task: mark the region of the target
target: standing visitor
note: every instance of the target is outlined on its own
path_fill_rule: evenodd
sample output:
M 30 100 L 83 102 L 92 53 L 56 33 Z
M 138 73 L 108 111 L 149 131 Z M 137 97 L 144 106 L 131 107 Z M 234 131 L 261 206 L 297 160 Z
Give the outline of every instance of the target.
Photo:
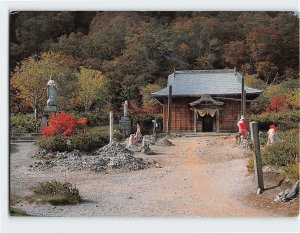
M 241 139 L 245 139 L 247 136 L 247 127 L 245 119 L 243 115 L 242 115 L 240 119 L 237 124 L 239 131 L 239 135 Z
M 277 134 L 276 129 L 277 131 L 277 127 L 275 125 L 271 124 L 269 127 L 268 133 L 267 133 L 268 135 L 267 146 L 275 143 L 280 143 L 281 141 Z

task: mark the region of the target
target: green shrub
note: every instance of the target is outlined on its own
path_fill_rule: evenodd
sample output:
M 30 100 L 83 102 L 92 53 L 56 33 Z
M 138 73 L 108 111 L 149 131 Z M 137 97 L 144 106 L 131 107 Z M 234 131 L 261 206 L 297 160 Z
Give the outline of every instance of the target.
M 268 165 L 272 165 L 278 167 L 284 167 L 288 165 L 289 164 L 293 164 L 297 162 L 299 158 L 299 141 L 298 130 L 290 130 L 292 131 L 282 132 L 277 133 L 282 140 L 282 142 L 281 143 L 273 144 L 267 147 L 263 150 L 262 151 L 262 158 L 264 163 Z
M 87 152 L 92 150 L 103 146 L 108 143 L 108 139 L 103 137 L 100 133 L 94 132 L 83 132 L 81 133 L 75 134 L 68 136 L 63 135 L 45 136 L 41 136 L 38 140 L 37 142 L 40 148 L 53 151 L 58 151 L 62 152 L 65 151 L 69 151 L 75 149 L 82 151 L 86 151 Z
M 97 126 L 108 125 L 109 123 L 109 115 L 104 115 L 99 112 L 86 112 L 82 113 L 75 113 L 75 116 L 78 118 L 86 117 L 87 119 L 87 125 L 90 126 Z
M 270 105 L 273 99 L 283 95 L 287 98 L 283 100 L 288 104 L 290 110 L 291 109 L 299 109 L 299 91 L 298 89 L 299 85 L 299 81 L 296 79 L 287 79 L 279 84 L 275 84 L 269 85 L 265 88 L 261 85 L 263 92 L 258 98 L 251 102 L 250 108 L 252 113 L 258 114 L 264 112 Z M 248 80 L 247 79 L 246 77 L 246 83 Z
M 34 115 L 32 114 L 18 114 L 14 115 L 11 115 L 10 118 L 10 132 L 13 133 L 30 133 L 35 132 L 35 124 Z
M 119 142 L 125 139 L 126 137 L 125 131 L 124 131 L 120 125 L 116 125 L 118 126 L 114 126 L 113 139 L 118 142 Z
M 154 114 L 150 115 L 144 115 L 133 121 L 133 130 L 135 133 L 136 127 L 137 122 L 140 125 L 141 129 L 141 133 L 144 135 L 148 134 L 152 134 L 153 130 L 153 124 L 152 120 L 156 119 L 157 122 L 159 126 L 160 127 L 156 128 L 156 132 L 158 133 L 162 131 L 162 118 L 161 114 Z
M 108 142 L 108 140 L 104 138 L 100 135 L 96 133 L 86 132 L 88 133 L 81 133 L 73 135 L 70 138 L 71 144 L 71 148 L 73 148 L 82 151 L 90 151 L 94 149 L 99 148 L 107 144 Z
M 50 203 L 54 205 L 65 204 L 74 204 L 82 202 L 82 199 L 79 193 L 79 190 L 71 184 L 66 182 L 65 183 L 61 183 L 57 181 L 54 180 L 54 181 L 47 182 L 49 181 L 39 183 L 37 186 L 32 188 L 33 191 L 35 195 L 30 197 L 30 198 L 38 200 L 40 199 Z
M 282 130 L 297 128 L 298 128 L 300 120 L 300 111 L 298 110 L 291 110 L 287 111 L 281 111 L 276 113 L 272 112 L 266 112 L 259 115 L 253 115 L 250 119 L 256 121 L 259 123 L 260 129 L 268 129 L 268 126 L 272 123 L 276 124 Z
M 299 174 L 300 164 L 299 162 L 297 163 L 287 164 L 284 168 L 283 166 L 283 170 L 285 174 L 289 179 L 293 181 L 297 181 L 299 178 Z
M 61 151 L 59 152 L 67 151 L 68 149 L 67 141 L 69 137 L 62 135 L 56 135 L 52 136 L 40 136 L 37 142 L 40 148 L 53 151 Z

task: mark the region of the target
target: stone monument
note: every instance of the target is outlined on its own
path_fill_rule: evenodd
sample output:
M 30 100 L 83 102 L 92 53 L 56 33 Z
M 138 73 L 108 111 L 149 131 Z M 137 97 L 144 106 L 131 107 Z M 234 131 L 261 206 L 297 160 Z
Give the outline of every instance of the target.
M 57 103 L 56 99 L 57 95 L 57 84 L 53 79 L 52 81 L 51 77 L 47 84 L 47 95 L 48 99 L 47 102 L 47 106 L 45 110 L 45 111 L 52 112 L 56 112 L 58 110 L 57 107 Z
M 47 84 L 47 97 L 48 97 L 46 109 L 45 107 L 42 117 L 40 128 L 47 125 L 47 121 L 50 113 L 59 111 L 57 104 L 57 92 L 58 86 L 56 82 L 50 78 L 50 79 Z
M 119 122 L 120 126 L 125 130 L 126 136 L 129 136 L 131 132 L 131 121 L 128 116 L 128 101 L 126 100 L 124 104 L 124 116 L 122 116 L 120 121 Z

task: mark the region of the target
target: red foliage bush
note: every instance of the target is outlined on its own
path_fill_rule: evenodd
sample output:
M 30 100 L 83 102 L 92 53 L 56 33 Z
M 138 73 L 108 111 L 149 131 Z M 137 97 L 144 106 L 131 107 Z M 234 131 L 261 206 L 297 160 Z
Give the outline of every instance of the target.
M 270 100 L 270 105 L 264 110 L 267 112 L 271 111 L 272 112 L 278 112 L 280 111 L 289 109 L 289 104 L 287 100 L 288 100 L 287 96 L 283 95 L 278 96 L 274 97 Z
M 41 130 L 41 134 L 47 136 L 59 135 L 62 134 L 66 136 L 70 135 L 74 133 L 76 129 L 76 124 L 82 125 L 86 125 L 87 119 L 85 118 L 81 118 L 77 120 L 75 118 L 72 114 L 69 114 L 65 112 L 62 111 L 57 113 L 50 116 L 48 120 L 48 125 L 43 127 Z
M 87 123 L 87 118 L 85 117 L 83 117 L 77 120 L 77 124 L 84 125 Z

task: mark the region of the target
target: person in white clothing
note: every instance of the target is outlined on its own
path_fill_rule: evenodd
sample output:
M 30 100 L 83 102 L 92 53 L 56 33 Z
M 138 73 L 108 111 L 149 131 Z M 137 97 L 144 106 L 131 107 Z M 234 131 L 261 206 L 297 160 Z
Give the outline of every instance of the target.
M 270 145 L 276 143 L 280 143 L 281 141 L 279 137 L 278 137 L 276 132 L 277 128 L 276 126 L 272 124 L 272 125 L 269 126 L 269 130 L 267 134 L 268 134 L 268 138 L 267 145 Z

